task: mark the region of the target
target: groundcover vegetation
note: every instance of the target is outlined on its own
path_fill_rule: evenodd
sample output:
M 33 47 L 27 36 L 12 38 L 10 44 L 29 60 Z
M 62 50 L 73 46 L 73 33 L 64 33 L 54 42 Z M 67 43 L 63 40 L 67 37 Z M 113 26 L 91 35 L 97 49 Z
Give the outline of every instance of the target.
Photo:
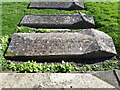
M 2 43 L 0 47 L 1 51 L 2 57 L 0 57 L 0 61 L 2 65 L 2 68 L 5 72 L 5 70 L 9 71 L 22 72 L 38 72 L 42 71 L 43 72 L 47 71 L 52 72 L 64 72 L 79 71 L 83 72 L 88 71 L 102 71 L 107 70 L 120 69 L 120 62 L 114 61 L 110 61 L 103 63 L 99 65 L 95 65 L 81 64 L 79 66 L 75 66 L 67 62 L 62 61 L 61 64 L 50 64 L 44 63 L 39 64 L 34 61 L 30 61 L 22 63 L 23 64 L 18 63 L 16 64 L 9 60 L 5 60 L 4 55 L 5 51 L 8 46 L 9 42 L 9 38 L 11 38 L 13 33 L 50 33 L 52 32 L 48 30 L 37 29 L 33 28 L 25 27 L 19 27 L 18 25 L 23 16 L 29 14 L 29 15 L 34 14 L 57 14 L 64 14 L 69 15 L 74 14 L 78 12 L 80 12 L 84 13 L 88 15 L 93 15 L 96 25 L 96 27 L 95 28 L 99 30 L 104 32 L 112 37 L 118 54 L 117 58 L 118 57 L 120 56 L 120 34 L 118 22 L 118 9 L 119 3 L 117 2 L 85 2 L 85 6 L 86 10 L 77 10 L 69 11 L 53 9 L 43 9 L 39 10 L 35 9 L 27 9 L 29 2 L 3 2 L 2 5 L 2 35 L 0 38 L 0 39 Z M 78 32 L 82 30 L 74 31 L 76 30 L 74 30 L 70 31 L 73 32 Z M 56 31 L 52 31 L 53 32 L 58 32 Z M 65 32 L 67 32 L 66 30 Z

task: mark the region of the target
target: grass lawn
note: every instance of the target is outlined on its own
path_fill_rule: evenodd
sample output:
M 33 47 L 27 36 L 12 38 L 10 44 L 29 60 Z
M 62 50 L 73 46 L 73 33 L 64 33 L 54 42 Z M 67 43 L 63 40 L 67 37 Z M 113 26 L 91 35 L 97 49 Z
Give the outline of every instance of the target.
M 40 10 L 34 9 L 27 9 L 28 6 L 30 2 L 3 2 L 2 5 L 2 37 L 1 37 L 3 45 L 2 46 L 3 52 L 2 52 L 3 54 L 7 46 L 9 35 L 10 37 L 13 33 L 17 33 L 22 32 L 22 33 L 27 32 L 25 33 L 31 32 L 32 29 L 27 27 L 19 27 L 17 26 L 24 15 L 39 14 L 57 14 L 64 14 L 68 15 L 78 13 L 76 12 L 81 12 L 86 14 L 89 15 L 93 15 L 96 25 L 96 29 L 97 29 L 104 32 L 112 37 L 118 54 L 118 58 L 120 55 L 120 34 L 118 20 L 119 19 L 118 14 L 118 7 L 119 3 L 117 2 L 85 2 L 85 6 L 86 10 L 81 10 L 67 11 L 63 10 L 49 9 L 44 9 Z M 44 32 L 43 31 L 40 31 L 40 32 Z M 45 32 L 47 32 L 48 31 L 44 31 Z
M 71 12 L 63 10 L 49 9 L 44 9 L 40 10 L 34 9 L 27 9 L 29 3 L 27 2 L 20 2 L 22 3 L 16 2 L 11 3 L 13 2 L 4 2 L 2 5 L 2 20 L 3 18 L 2 27 L 2 35 L 10 34 L 14 34 L 12 33 L 16 32 L 17 26 L 22 18 L 23 18 L 24 15 L 39 14 L 50 14 L 48 15 L 53 14 L 73 14 L 78 12 L 81 10 L 69 11 Z

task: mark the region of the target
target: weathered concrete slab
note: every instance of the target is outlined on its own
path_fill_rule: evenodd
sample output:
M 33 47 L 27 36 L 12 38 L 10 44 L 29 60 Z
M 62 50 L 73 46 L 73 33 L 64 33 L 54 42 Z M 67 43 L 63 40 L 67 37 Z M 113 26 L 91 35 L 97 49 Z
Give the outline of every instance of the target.
M 94 29 L 90 29 L 88 30 L 84 30 L 77 33 L 78 32 L 74 33 L 17 33 L 13 34 L 13 36 L 9 46 L 5 55 L 5 58 L 8 59 L 23 59 L 28 60 L 26 59 L 39 60 L 73 60 L 90 59 L 94 59 L 109 58 L 114 57 L 112 56 L 116 55 L 116 51 L 111 37 L 107 35 L 103 32 Z
M 80 74 L 63 73 L 0 73 L 0 89 L 3 88 L 115 88 L 115 87 L 94 76 L 90 74 L 82 74 L 78 73 Z M 113 89 L 108 89 L 111 90 Z
M 83 1 L 72 1 L 66 2 L 68 1 L 62 2 L 64 1 L 60 2 L 62 1 L 32 1 L 29 6 L 28 8 L 33 9 L 57 9 L 70 10 L 79 10 L 84 9 L 84 5 Z
M 110 84 L 114 86 L 119 88 L 120 90 L 120 70 L 111 70 L 109 71 L 100 71 L 96 73 L 92 74 L 93 75 L 103 80 L 104 81 L 105 81 Z
M 81 13 L 77 14 L 79 13 L 72 15 L 25 15 L 19 24 L 19 26 L 27 26 L 37 28 L 53 28 L 58 29 L 56 28 L 65 29 L 83 29 L 95 27 L 95 25 L 93 17 L 90 15 L 86 15 Z

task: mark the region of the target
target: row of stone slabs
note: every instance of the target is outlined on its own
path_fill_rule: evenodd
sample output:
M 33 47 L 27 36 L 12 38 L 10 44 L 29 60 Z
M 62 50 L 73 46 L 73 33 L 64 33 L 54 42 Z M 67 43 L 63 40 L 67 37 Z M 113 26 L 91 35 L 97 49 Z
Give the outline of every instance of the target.
M 110 58 L 117 54 L 111 37 L 100 31 L 93 29 L 87 29 L 77 33 L 17 33 L 13 34 L 13 36 L 9 46 L 5 55 L 6 58 L 9 59 L 15 59 L 20 60 L 24 59 L 33 60 L 70 60 L 93 59 Z M 94 21 L 92 16 L 83 14 L 81 13 L 76 13 L 78 14 L 70 15 L 28 15 L 24 16 L 19 25 L 28 26 L 38 28 L 42 27 L 43 28 L 70 28 L 75 29 L 80 28 L 93 28 L 95 25 Z M 51 6 L 55 8 L 60 7 L 63 2 L 32 2 L 31 3 L 29 7 L 42 7 L 44 8 L 48 6 L 49 9 Z M 73 6 L 78 5 L 76 6 L 82 5 L 83 7 L 83 4 L 74 2 L 64 2 L 68 8 L 73 5 Z M 56 3 L 59 5 L 55 6 Z M 44 5 L 45 5 L 45 7 L 41 6 Z
M 91 15 L 87 15 L 83 14 L 80 12 L 79 13 L 72 15 L 25 15 L 19 24 L 19 26 L 25 26 L 37 28 L 47 28 L 51 29 L 49 28 L 62 29 L 79 29 L 94 28 L 95 26 L 94 20 L 92 16 Z M 33 8 L 38 9 L 54 9 L 75 10 L 73 9 L 79 10 L 84 9 L 84 5 L 82 1 L 76 2 L 53 2 L 49 1 L 51 2 L 45 1 L 32 1 L 28 8 L 33 9 Z

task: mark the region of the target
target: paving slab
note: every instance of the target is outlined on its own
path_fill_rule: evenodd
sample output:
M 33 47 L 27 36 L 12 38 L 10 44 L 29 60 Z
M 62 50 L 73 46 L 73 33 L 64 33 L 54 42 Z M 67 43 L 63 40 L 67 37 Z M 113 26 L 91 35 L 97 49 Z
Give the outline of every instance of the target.
M 115 87 L 94 76 L 90 74 L 81 73 L 75 74 L 77 73 L 72 74 L 74 73 L 0 73 L 0 89 L 5 88 L 112 88 L 114 89 Z
M 14 59 L 19 60 L 40 60 L 38 61 L 47 60 L 55 60 L 59 61 L 64 60 L 72 60 L 77 61 L 75 60 L 81 61 L 79 60 L 93 59 L 110 58 L 116 55 L 116 52 L 114 44 L 112 38 L 108 35 L 103 32 L 94 29 L 90 29 L 88 30 L 84 30 L 79 32 L 71 33 L 14 33 L 6 53 L 5 56 L 6 59 L 10 59 L 10 60 Z
M 84 5 L 83 1 L 72 1 L 66 2 L 68 1 L 62 2 L 64 1 L 60 2 L 62 1 L 32 1 L 29 6 L 28 8 L 31 9 L 56 9 L 69 10 L 79 10 L 84 9 Z
M 79 29 L 94 28 L 95 26 L 95 25 L 94 21 L 93 16 L 89 15 L 87 15 L 80 13 L 76 13 L 78 14 L 70 15 L 25 15 L 19 24 L 19 26 L 26 26 L 36 28 L 45 28 L 52 29 L 50 28 L 55 29 L 53 28 L 58 29 Z

